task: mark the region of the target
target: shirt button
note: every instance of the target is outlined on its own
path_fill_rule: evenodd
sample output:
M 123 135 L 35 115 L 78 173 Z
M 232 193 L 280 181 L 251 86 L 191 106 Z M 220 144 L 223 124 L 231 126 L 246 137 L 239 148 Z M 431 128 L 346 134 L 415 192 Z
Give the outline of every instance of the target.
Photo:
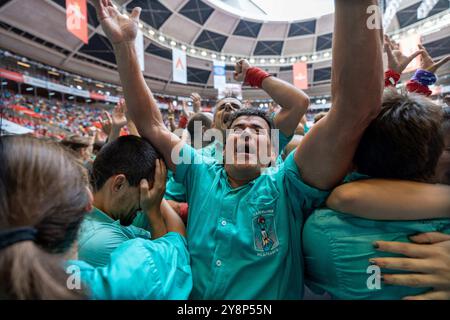
M 221 224 L 223 225 L 221 226 L 226 226 L 227 224 L 226 220 L 222 220 Z
M 217 260 L 216 262 L 216 266 L 220 267 L 222 264 L 221 260 Z

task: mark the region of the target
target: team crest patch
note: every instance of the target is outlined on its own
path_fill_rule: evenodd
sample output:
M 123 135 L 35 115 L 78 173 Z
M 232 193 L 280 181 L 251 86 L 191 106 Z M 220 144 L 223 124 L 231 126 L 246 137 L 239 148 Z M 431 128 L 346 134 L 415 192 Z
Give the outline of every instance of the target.
M 276 231 L 274 216 L 273 214 L 261 214 L 263 215 L 258 215 L 253 218 L 253 222 L 254 242 L 255 250 L 259 252 L 266 253 L 270 252 L 278 247 L 279 243 Z

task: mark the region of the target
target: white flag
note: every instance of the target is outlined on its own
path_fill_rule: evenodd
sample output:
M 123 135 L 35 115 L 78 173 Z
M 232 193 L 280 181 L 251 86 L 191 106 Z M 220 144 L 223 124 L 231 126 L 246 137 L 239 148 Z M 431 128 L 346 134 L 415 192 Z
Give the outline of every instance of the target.
M 214 71 L 214 88 L 219 89 L 220 89 L 226 86 L 226 76 L 225 63 L 222 61 L 214 61 L 214 67 L 213 65 Z
M 186 53 L 183 51 L 179 49 L 173 48 L 172 54 L 173 74 L 173 81 L 185 84 L 187 84 L 187 72 L 186 57 Z

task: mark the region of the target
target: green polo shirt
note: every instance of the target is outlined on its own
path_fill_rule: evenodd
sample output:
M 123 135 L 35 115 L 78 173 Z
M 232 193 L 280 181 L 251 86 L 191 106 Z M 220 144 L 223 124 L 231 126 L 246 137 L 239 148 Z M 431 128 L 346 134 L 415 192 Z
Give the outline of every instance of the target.
M 80 229 L 78 239 L 78 254 L 80 259 L 95 267 L 108 265 L 111 253 L 119 246 L 126 241 L 137 238 L 150 239 L 151 237 L 150 232 L 132 225 L 126 227 L 121 225 L 119 220 L 114 220 L 103 212 L 95 208 L 85 217 Z
M 169 170 L 168 175 L 168 179 L 166 185 L 165 199 L 183 203 L 183 202 L 187 202 L 185 189 L 183 185 L 175 181 L 172 171 Z M 221 158 L 223 150 L 223 144 L 219 142 L 214 142 L 203 148 L 195 150 L 199 153 L 200 157 L 201 156 L 208 159 L 203 159 L 208 162 L 210 157 L 212 162 L 216 158 L 219 162 Z
M 168 178 L 166 186 L 165 199 L 180 202 L 187 202 L 185 189 L 183 185 L 176 182 L 171 171 L 169 171 Z M 213 159 L 210 161 L 222 161 L 223 144 L 219 142 L 214 142 L 203 148 L 196 151 L 203 157 Z M 286 136 L 279 130 L 279 156 L 277 157 L 276 164 L 278 167 L 282 162 L 281 154 L 285 148 L 292 138 L 292 136 Z M 205 159 L 205 161 L 209 161 L 209 159 Z
M 313 209 L 323 203 L 328 193 L 312 188 L 303 182 L 292 153 L 280 167 L 268 169 L 259 177 L 246 185 L 234 189 L 229 185 L 228 178 L 223 166 L 216 163 L 206 162 L 199 164 L 192 164 L 199 155 L 192 147 L 185 145 L 180 152 L 181 158 L 185 157 L 188 161 L 177 165 L 175 179 L 186 187 L 189 210 L 187 236 L 193 274 L 194 287 L 191 295 L 191 299 L 301 299 L 303 294 L 303 261 L 301 243 L 301 231 L 304 219 Z
M 303 232 L 303 246 L 306 270 L 306 284 L 316 293 L 328 292 L 335 299 L 400 299 L 406 296 L 416 295 L 427 291 L 431 288 L 416 288 L 384 285 L 382 281 L 378 287 L 373 278 L 368 278 L 375 273 L 374 269 L 369 269 L 369 259 L 377 257 L 390 257 L 401 256 L 390 253 L 383 253 L 375 250 L 372 243 L 377 240 L 390 241 L 409 242 L 408 236 L 419 233 L 430 232 L 441 232 L 450 234 L 450 219 L 445 219 L 410 221 L 378 221 L 365 219 L 338 212 L 327 208 L 317 210 L 307 219 Z M 350 181 L 361 178 L 361 175 L 352 175 L 345 180 Z M 385 270 L 380 271 L 388 273 L 399 273 L 392 270 Z
M 79 278 L 86 288 L 90 298 L 103 300 L 118 299 L 174 299 L 178 300 L 187 299 L 192 289 L 192 279 L 189 256 L 185 238 L 177 233 L 171 232 L 155 240 L 146 240 L 142 238 L 138 238 L 124 242 L 111 253 L 110 260 L 106 266 L 100 267 L 94 267 L 84 261 L 67 261 L 66 268 L 68 274 L 73 275 L 79 274 Z

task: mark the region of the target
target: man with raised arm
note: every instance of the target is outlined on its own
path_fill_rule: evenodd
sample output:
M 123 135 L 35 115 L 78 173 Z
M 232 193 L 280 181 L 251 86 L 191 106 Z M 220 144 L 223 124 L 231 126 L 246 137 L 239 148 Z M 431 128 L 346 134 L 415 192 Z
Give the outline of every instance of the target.
M 262 113 L 253 109 L 245 109 L 233 114 L 229 122 L 229 129 L 224 148 L 225 164 L 203 162 L 192 148 L 184 144 L 164 126 L 160 112 L 140 71 L 134 45 L 140 11 L 138 7 L 131 12 L 131 18 L 121 14 L 106 0 L 97 0 L 96 7 L 103 29 L 113 45 L 130 114 L 141 135 L 150 141 L 163 156 L 169 168 L 175 172 L 175 179 L 186 187 L 190 209 L 188 227 L 188 246 L 191 254 L 194 286 L 191 299 L 300 299 L 303 295 L 303 275 L 301 241 L 302 222 L 312 210 L 323 203 L 328 193 L 318 189 L 329 189 L 338 183 L 347 172 L 362 133 L 379 111 L 383 86 L 381 40 L 379 31 L 366 28 L 368 6 L 377 4 L 375 0 L 336 0 L 336 16 L 333 55 L 333 109 L 304 139 L 300 148 L 290 155 L 277 170 L 268 169 L 264 158 L 273 156 L 271 136 L 272 122 Z M 306 110 L 308 100 L 300 90 L 240 60 L 236 66 L 235 79 L 262 88 L 279 104 L 300 117 L 294 120 L 286 113 L 285 124 L 279 128 L 283 132 L 294 131 Z

